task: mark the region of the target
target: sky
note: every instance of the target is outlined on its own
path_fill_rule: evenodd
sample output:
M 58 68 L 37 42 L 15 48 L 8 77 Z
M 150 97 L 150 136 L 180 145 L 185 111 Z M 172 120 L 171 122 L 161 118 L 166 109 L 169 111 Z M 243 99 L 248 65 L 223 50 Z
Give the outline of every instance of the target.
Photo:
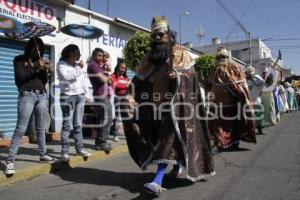
M 91 7 L 93 11 L 106 15 L 108 9 L 108 16 L 121 18 L 146 28 L 150 28 L 150 24 L 153 16 L 159 15 L 163 15 L 167 17 L 169 21 L 171 29 L 178 32 L 179 26 L 179 17 L 181 14 L 181 27 L 182 43 L 188 42 L 192 42 L 194 47 L 200 45 L 200 41 L 195 32 L 199 30 L 204 30 L 205 35 L 201 45 L 210 45 L 213 37 L 219 37 L 222 42 L 244 40 L 246 39 L 245 33 L 240 29 L 224 10 L 217 4 L 216 0 L 91 0 Z M 259 38 L 263 40 L 272 51 L 273 58 L 277 58 L 278 50 L 281 50 L 284 66 L 292 69 L 294 73 L 300 74 L 300 0 L 222 0 L 223 3 L 233 14 L 248 30 L 251 34 L 251 38 Z M 87 8 L 88 4 L 88 0 L 75 0 L 77 5 Z M 183 12 L 189 12 L 189 15 L 184 15 Z

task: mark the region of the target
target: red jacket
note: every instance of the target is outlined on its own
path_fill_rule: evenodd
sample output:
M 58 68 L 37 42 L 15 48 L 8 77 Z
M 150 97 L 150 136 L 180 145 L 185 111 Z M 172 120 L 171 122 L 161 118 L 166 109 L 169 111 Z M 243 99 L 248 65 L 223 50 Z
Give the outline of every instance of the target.
M 113 87 L 116 95 L 121 96 L 123 96 L 127 94 L 128 88 L 129 79 L 126 77 L 122 75 L 120 76 L 118 76 L 114 73 L 113 72 L 112 77 Z

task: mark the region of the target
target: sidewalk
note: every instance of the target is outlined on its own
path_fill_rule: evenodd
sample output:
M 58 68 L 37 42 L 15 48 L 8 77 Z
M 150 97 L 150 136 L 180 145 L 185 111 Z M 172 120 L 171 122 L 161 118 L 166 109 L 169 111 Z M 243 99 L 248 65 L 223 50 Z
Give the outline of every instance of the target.
M 15 166 L 16 172 L 12 177 L 7 177 L 3 172 L 5 168 L 5 162 L 8 152 L 8 148 L 0 148 L 0 187 L 6 186 L 17 182 L 27 180 L 42 174 L 51 173 L 62 170 L 75 167 L 92 161 L 100 160 L 109 158 L 111 156 L 123 153 L 128 151 L 126 143 L 125 136 L 121 134 L 119 142 L 114 142 L 110 140 L 113 147 L 113 149 L 108 156 L 102 151 L 94 151 L 94 138 L 86 138 L 83 140 L 84 148 L 92 154 L 86 161 L 80 156 L 75 156 L 74 140 L 70 138 L 70 156 L 71 158 L 69 163 L 64 163 L 60 161 L 61 150 L 61 146 L 60 141 L 53 141 L 47 143 L 48 154 L 54 157 L 56 160 L 53 164 L 45 163 L 39 163 L 39 157 L 38 148 L 37 144 L 25 144 L 21 145 L 18 154 L 16 158 Z

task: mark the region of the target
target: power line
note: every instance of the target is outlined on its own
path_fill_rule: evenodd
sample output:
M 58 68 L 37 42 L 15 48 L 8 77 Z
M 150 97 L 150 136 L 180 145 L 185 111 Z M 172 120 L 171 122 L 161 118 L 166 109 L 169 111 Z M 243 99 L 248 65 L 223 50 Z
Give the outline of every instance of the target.
M 221 1 L 222 0 L 216 0 L 217 2 L 220 6 L 232 19 L 245 33 L 249 33 L 249 32 L 245 26 L 236 18 L 233 14 Z
M 239 27 L 240 29 L 244 31 L 248 38 L 249 42 L 249 61 L 250 65 L 252 65 L 252 61 L 251 48 L 251 37 L 250 33 L 247 29 L 233 14 L 221 1 L 222 0 L 216 0 L 216 1 L 221 8 L 226 12 Z
M 246 14 L 249 10 L 254 2 L 254 0 L 251 0 L 250 4 L 248 6 L 244 12 L 241 17 L 242 20 Z
M 235 38 L 231 36 L 231 33 L 234 33 L 232 32 L 237 30 L 237 24 L 235 24 L 234 28 L 232 28 L 226 36 L 226 38 L 228 42 L 232 39 L 233 39 Z M 251 0 L 251 2 L 250 3 L 241 16 L 241 19 L 243 19 L 243 18 L 246 14 L 252 5 L 254 1 L 255 0 Z
M 295 41 L 300 40 L 300 38 L 276 38 L 278 39 L 274 38 L 269 38 L 265 39 L 262 39 L 262 41 L 266 41 L 270 42 L 277 41 Z

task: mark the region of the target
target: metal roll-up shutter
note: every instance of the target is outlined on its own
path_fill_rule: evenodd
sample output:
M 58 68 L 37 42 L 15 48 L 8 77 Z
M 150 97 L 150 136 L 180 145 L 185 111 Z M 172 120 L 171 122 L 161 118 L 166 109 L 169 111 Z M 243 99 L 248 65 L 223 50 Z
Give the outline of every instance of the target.
M 13 60 L 15 56 L 23 53 L 23 47 L 17 45 L 13 42 L 9 42 L 1 39 L 0 42 L 0 137 L 7 138 L 11 138 L 12 135 L 15 128 L 16 123 L 17 119 L 17 105 L 18 91 L 16 85 L 15 86 L 14 73 Z
M 24 53 L 25 42 L 10 40 L 4 38 L 0 38 L 0 138 L 11 138 L 13 134 L 16 125 L 17 119 L 17 106 L 18 92 L 17 88 L 15 84 L 13 60 L 15 56 L 20 55 Z M 49 58 L 49 49 L 44 57 Z

